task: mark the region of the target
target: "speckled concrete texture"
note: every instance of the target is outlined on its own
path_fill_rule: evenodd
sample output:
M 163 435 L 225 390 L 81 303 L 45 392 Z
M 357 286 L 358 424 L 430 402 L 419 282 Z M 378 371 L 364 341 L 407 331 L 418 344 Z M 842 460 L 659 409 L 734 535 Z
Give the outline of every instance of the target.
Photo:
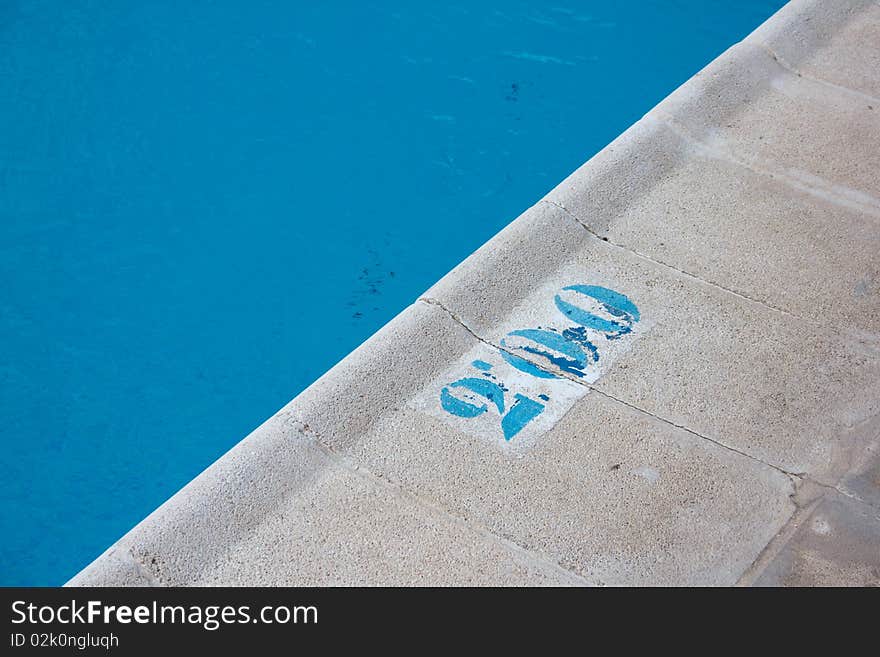
M 839 494 L 828 494 L 807 514 L 801 519 L 794 534 L 764 569 L 754 583 L 759 586 L 880 586 L 880 566 L 877 561 L 880 548 L 880 513 Z
M 765 23 L 750 36 L 749 41 L 767 48 L 773 57 L 794 71 L 823 83 L 838 86 L 843 93 L 859 92 L 875 100 L 880 99 L 880 40 L 877 35 L 880 22 L 880 5 L 874 0 L 795 0 L 784 7 L 772 20 Z
M 666 585 L 875 586 L 880 584 L 880 35 L 880 5 L 873 1 L 796 0 L 698 74 L 415 301 L 412 305 L 122 538 L 68 584 L 76 586 L 299 585 Z

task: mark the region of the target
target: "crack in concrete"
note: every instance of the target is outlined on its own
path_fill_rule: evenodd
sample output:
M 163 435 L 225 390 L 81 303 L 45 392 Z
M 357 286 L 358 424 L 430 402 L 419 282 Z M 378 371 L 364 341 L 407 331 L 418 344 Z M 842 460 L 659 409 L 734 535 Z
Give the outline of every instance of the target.
M 476 521 L 453 512 L 431 499 L 418 495 L 400 482 L 372 470 L 356 459 L 339 452 L 315 430 L 294 415 L 292 410 L 287 410 L 288 417 L 293 420 L 295 429 L 313 437 L 315 446 L 328 457 L 351 473 L 388 488 L 396 495 L 436 516 L 442 517 L 481 536 L 485 540 L 498 544 L 502 548 L 519 555 L 532 564 L 552 571 L 571 584 L 582 586 L 606 586 L 597 578 L 589 579 L 585 576 L 564 566 L 560 563 L 518 543 L 511 537 L 497 534 Z
M 656 265 L 666 268 L 688 278 L 741 299 L 764 307 L 793 319 L 804 320 L 790 312 L 766 302 L 706 280 L 692 273 L 650 256 L 632 248 L 614 241 L 608 237 L 600 234 L 563 205 L 548 199 L 543 199 L 538 203 L 546 203 L 561 210 L 592 236 L 610 245 Z
M 866 102 L 880 105 L 880 99 L 869 94 L 810 75 L 800 70 L 790 63 L 777 52 L 767 43 L 758 39 L 750 38 L 744 42 L 761 47 L 779 66 L 788 72 L 798 77 L 846 96 L 852 96 Z
M 795 488 L 803 481 L 810 481 L 820 486 L 833 487 L 829 484 L 815 480 L 807 473 L 790 471 L 778 465 L 763 460 L 747 452 L 700 433 L 686 426 L 663 417 L 617 397 L 568 373 L 549 368 L 543 364 L 521 354 L 515 353 L 499 344 L 494 343 L 481 337 L 456 314 L 435 298 L 421 297 L 419 301 L 438 307 L 476 339 L 486 345 L 515 357 L 524 358 L 540 369 L 555 376 L 561 376 L 617 403 L 628 407 L 640 413 L 681 430 L 721 448 L 751 460 L 785 475 L 791 480 Z
M 836 327 L 821 323 L 812 317 L 805 317 L 775 306 L 770 303 L 726 287 L 646 254 L 611 239 L 606 235 L 601 234 L 563 205 L 555 201 L 546 198 L 539 201 L 559 209 L 565 213 L 592 237 L 652 264 L 665 268 L 688 279 L 730 295 L 734 297 L 760 306 L 787 317 L 810 325 L 816 330 L 826 334 L 840 335 L 845 334 L 851 339 L 850 344 L 862 346 L 866 355 L 873 358 L 880 355 L 880 345 L 877 341 L 880 336 L 848 326 Z
M 840 488 L 837 484 L 833 485 L 825 483 L 821 481 L 808 476 L 804 476 L 804 479 L 817 486 L 830 492 L 836 493 L 858 504 L 866 507 L 872 509 L 871 505 L 860 498 L 845 490 Z

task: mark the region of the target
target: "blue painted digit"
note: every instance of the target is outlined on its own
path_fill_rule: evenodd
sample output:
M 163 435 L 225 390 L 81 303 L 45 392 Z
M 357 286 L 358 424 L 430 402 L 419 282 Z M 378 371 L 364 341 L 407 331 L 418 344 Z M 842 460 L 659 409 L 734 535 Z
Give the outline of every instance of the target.
M 563 288 L 564 291 L 573 291 L 598 303 L 603 310 L 616 319 L 606 319 L 579 306 L 565 300 L 557 294 L 554 300 L 558 309 L 570 319 L 581 326 L 605 333 L 608 339 L 617 339 L 632 331 L 632 325 L 640 319 L 640 313 L 636 306 L 629 298 L 622 294 L 604 287 L 588 285 L 574 285 Z
M 445 410 L 460 417 L 475 417 L 486 411 L 488 407 L 485 403 L 480 405 L 473 403 L 474 395 L 481 397 L 494 404 L 501 415 L 504 411 L 504 393 L 502 387 L 490 380 L 467 377 L 458 380 L 450 384 L 441 391 L 441 404 Z M 452 395 L 450 388 L 462 388 L 474 394 L 465 394 L 465 401 Z
M 500 356 L 515 369 L 540 379 L 558 379 L 560 375 L 547 371 L 529 360 L 510 352 L 515 350 L 543 358 L 563 372 L 582 377 L 589 366 L 600 359 L 599 350 L 591 340 L 588 331 L 603 333 L 608 340 L 619 338 L 631 332 L 634 324 L 640 320 L 640 313 L 636 305 L 625 295 L 604 287 L 592 285 L 571 285 L 561 289 L 582 296 L 585 307 L 566 300 L 558 293 L 554 299 L 558 309 L 575 324 L 559 332 L 543 328 L 512 330 L 501 342 Z M 513 404 L 505 411 L 505 393 L 509 390 L 490 371 L 493 365 L 478 358 L 470 363 L 484 378 L 464 377 L 443 388 L 440 394 L 441 407 L 451 414 L 463 418 L 473 418 L 486 413 L 492 405 L 499 413 L 502 432 L 506 441 L 510 441 L 529 423 L 543 412 L 546 405 L 523 394 L 515 393 Z M 550 397 L 543 393 L 539 397 L 543 402 L 550 402 Z
M 540 415 L 544 408 L 544 405 L 532 399 L 521 394 L 516 394 L 514 404 L 502 419 L 501 425 L 505 440 L 509 441 L 525 427 L 531 420 Z
M 524 329 L 510 332 L 506 338 L 501 340 L 501 345 L 506 349 L 515 348 L 528 353 L 543 357 L 562 371 L 582 377 L 590 361 L 594 362 L 598 361 L 598 351 L 585 337 L 583 342 L 570 340 L 567 336 L 549 330 L 539 329 Z M 502 357 L 517 369 L 541 378 L 556 378 L 555 375 L 549 374 L 524 359 L 502 352 Z M 514 348 L 507 342 L 510 337 L 523 338 L 529 342 Z
M 488 408 L 486 404 L 478 405 L 461 400 L 453 396 L 450 392 L 448 387 L 444 387 L 441 391 L 440 395 L 442 408 L 451 414 L 464 418 L 473 418 L 487 411 Z
M 559 378 L 558 376 L 542 369 L 525 359 L 503 350 L 499 353 L 503 359 L 515 368 L 523 372 L 538 378 L 552 379 Z M 505 341 L 502 339 L 501 344 L 506 347 Z

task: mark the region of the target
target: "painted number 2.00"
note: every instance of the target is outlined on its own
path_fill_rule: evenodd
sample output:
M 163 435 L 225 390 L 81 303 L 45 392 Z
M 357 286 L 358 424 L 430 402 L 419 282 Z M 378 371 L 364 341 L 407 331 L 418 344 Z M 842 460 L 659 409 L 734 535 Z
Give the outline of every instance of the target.
M 608 288 L 594 285 L 571 285 L 563 288 L 553 298 L 558 313 L 552 326 L 542 326 L 511 331 L 500 342 L 501 348 L 498 353 L 503 360 L 517 370 L 537 379 L 573 378 L 595 381 L 605 345 L 630 334 L 641 316 L 637 307 L 627 296 Z M 510 441 L 530 422 L 540 415 L 552 400 L 548 394 L 534 394 L 525 389 L 512 391 L 492 373 L 493 365 L 483 360 L 474 360 L 471 364 L 474 372 L 444 386 L 440 392 L 440 404 L 444 411 L 459 418 L 470 419 L 489 413 L 497 414 L 505 441 Z M 535 361 L 549 363 L 539 366 Z

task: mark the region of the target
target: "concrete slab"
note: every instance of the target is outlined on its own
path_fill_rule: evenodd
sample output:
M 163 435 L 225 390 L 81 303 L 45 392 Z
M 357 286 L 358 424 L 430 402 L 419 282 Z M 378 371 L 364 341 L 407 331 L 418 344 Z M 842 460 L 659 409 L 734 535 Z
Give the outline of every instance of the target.
M 793 482 L 779 472 L 593 392 L 577 402 L 553 428 L 522 450 L 513 441 L 507 446 L 456 430 L 455 426 L 408 408 L 386 416 L 365 436 L 338 446 L 370 469 L 441 506 L 554 561 L 596 583 L 607 585 L 732 584 L 792 514 Z
M 208 564 L 196 579 L 179 582 L 192 585 L 275 586 L 354 586 L 381 583 L 393 586 L 588 585 L 586 581 L 549 561 L 420 502 L 410 494 L 358 467 L 337 460 L 322 470 L 313 485 L 288 498 L 239 542 L 231 546 L 223 559 Z
M 629 333 L 616 337 L 591 329 L 586 330 L 600 357 L 597 364 L 611 363 L 594 377 L 566 372 L 568 377 L 586 383 L 626 403 L 790 472 L 805 473 L 824 481 L 833 481 L 849 468 L 849 453 L 874 437 L 880 426 L 880 354 L 864 345 L 694 279 L 591 236 L 565 212 L 548 204 L 530 210 L 426 293 L 487 341 L 498 346 L 516 329 L 543 327 L 563 332 L 578 324 L 562 313 L 556 296 L 572 285 L 597 285 L 625 294 L 638 308 L 641 316 Z M 509 348 L 514 354 L 551 371 L 560 371 L 549 356 L 515 345 Z
M 563 207 L 596 234 L 626 248 L 717 285 L 834 330 L 850 328 L 867 339 L 880 335 L 880 238 L 880 220 L 815 196 L 797 192 L 775 177 L 764 176 L 683 139 L 666 124 L 647 118 L 553 190 L 547 199 Z M 582 192 L 601 188 L 602 196 Z
M 880 216 L 880 182 L 876 174 L 880 166 L 880 114 L 871 102 L 839 91 L 819 82 L 798 75 L 785 68 L 763 48 L 750 42 L 742 42 L 729 50 L 657 106 L 650 114 L 678 129 L 683 136 L 765 175 L 773 175 L 801 191 L 842 204 L 876 217 Z
M 877 510 L 837 494 L 832 494 L 825 497 L 800 524 L 796 532 L 756 580 L 755 586 L 880 586 L 880 517 Z
M 785 65 L 807 76 L 837 85 L 845 92 L 852 90 L 880 99 L 880 81 L 876 72 L 880 69 L 880 7 L 875 0 L 849 0 L 845 2 L 828 2 L 824 0 L 796 0 L 783 7 L 777 15 L 754 32 L 747 40 L 766 46 Z
M 321 443 L 421 498 L 567 568 L 592 582 L 606 584 L 733 583 L 790 516 L 792 484 L 784 474 L 598 394 L 571 380 L 554 381 L 565 389 L 561 398 L 545 379 L 534 382 L 539 386 L 518 388 L 501 367 L 497 350 L 469 335 L 470 348 L 461 353 L 462 326 L 445 311 L 427 302 L 420 311 L 427 329 L 416 335 L 403 329 L 383 332 L 393 339 L 396 372 L 422 372 L 421 389 L 390 383 L 366 384 L 388 353 L 376 346 L 341 364 L 353 387 L 352 394 L 335 397 L 334 414 L 355 418 L 361 408 L 384 408 L 362 433 L 328 416 L 320 405 L 292 404 L 285 411 L 295 426 L 314 435 Z M 474 361 L 491 362 L 508 399 L 519 393 L 536 397 L 542 389 L 552 398 L 545 400 L 554 421 L 544 425 L 537 417 L 537 431 L 519 433 L 505 441 L 499 413 L 493 408 L 467 419 L 442 411 L 442 391 Z M 418 368 L 427 348 L 436 361 L 454 365 L 437 373 Z M 468 430 L 467 423 L 485 421 L 478 429 Z M 561 412 L 552 405 L 562 402 Z

